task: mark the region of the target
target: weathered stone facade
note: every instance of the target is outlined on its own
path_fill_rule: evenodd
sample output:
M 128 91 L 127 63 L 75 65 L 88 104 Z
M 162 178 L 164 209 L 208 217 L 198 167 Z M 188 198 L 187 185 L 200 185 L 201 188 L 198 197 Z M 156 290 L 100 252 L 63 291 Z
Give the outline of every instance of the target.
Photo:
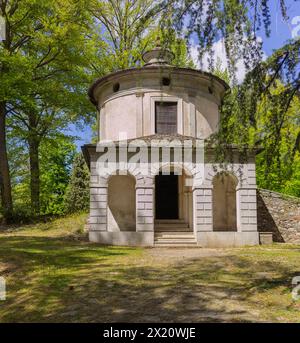
M 261 232 L 272 232 L 274 241 L 279 242 L 293 243 L 300 244 L 300 199 L 294 197 L 290 197 L 279 193 L 266 190 L 259 189 L 257 196 L 258 216 L 258 230 Z
M 214 148 L 205 143 L 207 139 L 218 130 L 219 120 L 219 108 L 225 91 L 228 87 L 225 82 L 212 75 L 191 69 L 172 67 L 161 59 L 154 58 L 142 68 L 116 72 L 96 81 L 89 91 L 90 98 L 100 112 L 99 117 L 99 140 L 97 145 L 86 145 L 83 150 L 91 171 L 91 200 L 89 237 L 91 241 L 107 244 L 151 246 L 155 245 L 157 231 L 165 228 L 169 236 L 179 237 L 182 232 L 192 238 L 187 242 L 207 247 L 226 247 L 258 244 L 255 163 L 254 152 L 249 151 L 247 160 L 240 161 L 238 149 L 231 147 L 232 157 L 226 168 L 222 168 L 216 163 Z M 159 199 L 156 192 L 159 186 L 157 180 L 164 171 L 168 167 L 177 178 L 176 194 L 172 193 L 178 201 L 176 220 L 157 218 L 157 206 Z M 156 107 L 158 103 L 176 103 L 176 134 L 159 136 L 156 131 Z M 103 167 L 99 167 L 99 161 L 104 159 L 109 149 L 108 140 L 115 147 L 118 160 L 117 166 L 108 171 Z M 117 175 L 129 174 L 134 180 L 135 186 L 133 190 L 128 180 L 113 187 L 111 179 Z M 146 156 L 147 162 L 154 152 L 152 144 L 155 140 L 159 158 L 156 164 L 140 161 Z M 133 207 L 126 203 L 123 194 L 128 194 L 128 199 L 135 199 L 135 216 L 131 214 Z M 165 147 L 173 147 L 167 163 L 163 157 Z M 217 178 L 222 179 L 230 178 L 230 182 L 216 184 Z M 190 160 L 186 162 L 177 157 L 183 154 L 189 156 Z M 121 195 L 119 200 L 112 192 L 117 192 Z M 156 49 L 152 56 L 163 51 Z M 132 229 L 132 218 L 135 217 L 134 229 Z M 125 132 L 127 145 L 123 145 Z M 173 202 L 171 196 L 167 201 Z

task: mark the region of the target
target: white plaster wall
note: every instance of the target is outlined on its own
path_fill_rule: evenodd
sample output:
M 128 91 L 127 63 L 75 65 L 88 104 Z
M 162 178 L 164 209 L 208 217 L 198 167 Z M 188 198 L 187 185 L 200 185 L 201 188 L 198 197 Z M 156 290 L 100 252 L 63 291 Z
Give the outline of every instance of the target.
M 119 140 L 119 132 L 126 132 L 129 139 L 154 134 L 154 110 L 153 101 L 160 98 L 164 101 L 178 101 L 180 106 L 178 108 L 178 133 L 183 135 L 192 136 L 204 139 L 207 138 L 218 129 L 220 96 L 218 92 L 212 95 L 208 90 L 209 84 L 200 76 L 196 77 L 182 73 L 171 75 L 171 86 L 161 86 L 161 78 L 163 74 L 153 72 L 138 76 L 134 74 L 125 76 L 115 77 L 95 92 L 99 99 L 98 106 L 100 110 L 100 140 Z M 116 92 L 111 91 L 115 82 L 119 82 L 121 88 Z
M 197 97 L 195 102 L 196 112 L 196 135 L 198 138 L 205 139 L 209 137 L 212 133 L 216 132 L 218 128 L 219 118 L 219 112 L 218 105 L 211 101 L 203 97 Z
M 134 138 L 137 136 L 136 129 L 136 98 L 135 94 L 131 95 L 127 95 L 126 97 L 119 97 L 107 102 L 106 103 L 102 112 L 100 112 L 100 117 L 102 114 L 105 118 L 100 125 L 100 139 L 119 140 L 120 134 L 122 133 L 126 133 L 128 139 Z
M 107 101 L 100 111 L 100 140 L 120 140 L 120 133 L 126 133 L 128 139 L 155 134 L 154 123 L 155 119 L 154 104 L 155 101 L 171 101 L 178 102 L 177 132 L 182 135 L 193 136 L 203 139 L 207 138 L 218 129 L 219 113 L 217 104 L 203 97 L 187 97 L 184 92 L 165 92 L 149 91 L 141 94 L 134 91 L 132 93 L 111 99 Z

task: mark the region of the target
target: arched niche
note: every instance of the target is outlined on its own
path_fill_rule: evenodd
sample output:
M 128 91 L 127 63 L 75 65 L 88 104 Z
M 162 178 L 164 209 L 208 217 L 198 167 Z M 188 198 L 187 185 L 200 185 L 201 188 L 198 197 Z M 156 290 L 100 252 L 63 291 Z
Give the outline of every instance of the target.
M 111 175 L 108 180 L 108 231 L 136 231 L 136 193 L 135 186 L 136 182 L 134 177 L 130 175 Z
M 234 175 L 224 172 L 216 174 L 213 180 L 213 231 L 237 231 L 237 221 L 236 190 L 238 183 L 237 179 Z

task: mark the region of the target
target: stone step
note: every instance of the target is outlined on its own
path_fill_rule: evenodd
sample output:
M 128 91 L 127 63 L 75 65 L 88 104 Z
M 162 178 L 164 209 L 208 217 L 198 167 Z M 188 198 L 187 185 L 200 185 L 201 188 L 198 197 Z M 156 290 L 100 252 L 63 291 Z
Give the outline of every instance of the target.
M 185 227 L 180 226 L 176 227 L 172 226 L 155 226 L 154 232 L 191 232 L 192 234 L 192 229 L 188 227 L 184 226 Z
M 164 239 L 162 240 L 156 240 L 155 239 L 154 244 L 169 244 L 176 245 L 180 244 L 179 245 L 183 244 L 194 245 L 196 244 L 196 241 L 192 239 L 188 240 L 178 240 Z
M 194 235 L 171 235 L 165 234 L 161 236 L 159 236 L 155 235 L 154 239 L 157 240 L 165 240 L 163 239 L 172 240 L 195 240 L 195 239 Z
M 183 223 L 187 224 L 186 223 L 184 219 L 155 219 L 155 224 L 172 224 L 179 223 Z
M 181 223 L 183 224 L 155 224 L 155 227 L 170 229 L 173 227 L 187 229 L 185 228 L 189 228 L 189 225 L 185 223 Z
M 179 239 L 192 238 L 192 239 L 194 238 L 194 234 L 191 232 L 177 232 L 172 231 L 168 232 L 159 232 L 155 233 L 155 238 L 181 238 Z
M 166 228 L 173 227 L 187 227 L 190 225 L 186 222 L 175 222 L 171 223 L 167 222 L 155 222 L 155 227 L 168 227 Z
M 192 246 L 197 246 L 197 243 L 195 238 L 193 232 L 182 231 L 171 230 L 173 231 L 169 231 L 155 232 L 154 243 L 155 246 L 175 247 Z
M 186 248 L 195 247 L 201 247 L 197 245 L 195 241 L 193 242 L 159 242 L 155 242 L 154 245 L 156 247 L 167 247 L 174 248 L 178 247 L 183 248 L 188 247 Z

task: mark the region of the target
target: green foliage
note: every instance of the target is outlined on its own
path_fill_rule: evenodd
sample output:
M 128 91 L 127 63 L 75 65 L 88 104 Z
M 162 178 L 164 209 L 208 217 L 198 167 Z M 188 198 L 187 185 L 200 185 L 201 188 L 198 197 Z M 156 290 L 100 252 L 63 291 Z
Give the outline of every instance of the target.
M 268 37 L 270 33 L 271 22 L 270 9 L 270 2 L 273 0 L 244 0 L 240 1 L 230 0 L 215 0 L 211 1 L 203 0 L 175 0 L 171 1 L 165 1 L 164 12 L 161 18 L 161 25 L 168 30 L 174 28 L 186 38 L 189 45 L 192 40 L 196 44 L 199 54 L 199 60 L 201 61 L 205 52 L 209 52 L 209 64 L 212 70 L 214 65 L 213 46 L 215 42 L 224 39 L 226 53 L 230 75 L 234 80 L 235 68 L 238 61 L 243 57 L 247 70 L 250 70 L 259 63 L 261 62 L 263 55 L 261 47 L 261 43 L 257 38 L 258 33 L 263 29 Z M 280 12 L 284 20 L 288 20 L 286 4 L 286 0 L 280 0 Z
M 93 65 L 97 71 L 103 63 L 106 68 L 106 73 L 122 69 L 139 66 L 143 64 L 142 57 L 143 53 L 155 46 L 158 36 L 162 37 L 162 43 L 173 51 L 175 55 L 175 59 L 174 64 L 178 66 L 185 66 L 194 67 L 193 62 L 188 56 L 186 44 L 184 39 L 179 39 L 174 29 L 168 28 L 167 32 L 157 24 L 164 12 L 170 5 L 170 1 L 137 0 L 137 1 L 126 0 L 120 1 L 108 1 L 92 0 L 89 7 L 94 17 L 100 22 L 98 33 L 100 41 L 104 39 L 101 59 Z
M 300 159 L 299 152 L 295 158 L 293 165 L 290 165 L 290 176 L 283 185 L 280 190 L 281 192 L 298 197 L 300 198 Z
M 70 213 L 79 212 L 88 210 L 89 206 L 89 171 L 83 156 L 81 153 L 78 153 L 75 158 L 74 161 L 71 174 L 70 181 L 67 188 L 65 196 L 65 212 Z
M 257 161 L 264 164 L 262 181 L 264 185 L 277 188 L 283 183 L 281 188 L 285 189 L 284 182 L 291 179 L 295 163 L 300 150 L 300 141 L 299 120 L 295 122 L 299 112 L 297 103 L 300 90 L 300 39 L 290 40 L 281 48 L 276 51 L 264 62 L 261 41 L 257 38 L 263 28 L 268 37 L 271 27 L 270 0 L 254 0 L 232 1 L 223 0 L 205 1 L 186 0 L 188 1 L 171 1 L 172 5 L 166 8 L 161 20 L 166 31 L 175 27 L 179 33 L 184 34 L 189 45 L 192 38 L 197 37 L 193 41 L 199 53 L 199 59 L 200 63 L 206 53 L 210 69 L 213 73 L 216 68 L 213 48 L 216 41 L 224 41 L 229 75 L 219 74 L 222 78 L 229 80 L 233 87 L 232 91 L 226 94 L 222 109 L 222 117 L 221 130 L 216 138 L 217 148 L 221 157 L 225 156 L 224 148 L 229 144 L 235 143 L 242 148 L 263 146 L 263 158 Z M 237 62 L 243 60 L 247 74 L 243 84 L 237 84 L 236 72 Z M 286 1 L 280 0 L 280 7 L 281 16 L 286 22 L 288 19 Z M 282 86 L 278 92 L 278 81 Z M 285 170 L 287 165 L 291 166 L 289 171 Z
M 67 128 L 70 123 L 76 123 L 79 119 L 91 123 L 94 117 L 94 108 L 88 100 L 86 94 L 86 90 L 93 78 L 93 69 L 89 66 L 96 60 L 98 47 L 95 41 L 96 35 L 93 28 L 93 20 L 87 8 L 89 2 L 85 0 L 31 1 L 9 0 L 1 3 L 0 14 L 5 18 L 7 25 L 7 37 L 0 45 L 1 86 L 0 93 L 0 103 L 5 110 L 6 123 L 13 136 L 21 139 L 30 158 L 30 178 L 31 208 L 32 214 L 38 214 L 42 211 L 50 211 L 48 205 L 42 209 L 40 205 L 41 197 L 40 175 L 41 155 L 39 151 L 44 140 L 56 138 L 61 130 Z M 53 195 L 56 195 L 58 185 L 54 184 L 55 190 Z M 54 213 L 61 210 L 53 208 Z M 2 127 L 1 136 L 5 133 Z
M 70 168 L 75 155 L 75 147 L 70 138 L 62 136 L 54 139 L 49 139 L 42 141 L 40 149 L 40 172 L 41 192 L 40 196 L 41 208 L 40 215 L 64 214 L 64 196 L 70 177 Z M 15 217 L 19 218 L 23 217 L 26 218 L 31 216 L 30 189 L 30 173 L 28 163 L 28 148 L 21 142 L 11 138 L 9 140 L 9 157 L 11 170 Z
M 255 105 L 255 109 L 250 118 L 246 116 L 239 103 L 240 87 L 233 87 L 225 99 L 222 109 L 221 124 L 220 130 L 214 138 L 219 142 L 217 149 L 220 155 L 226 155 L 226 145 L 233 143 L 240 147 L 242 158 L 247 154 L 243 152 L 243 147 L 251 148 L 255 148 L 257 152 L 256 160 L 257 172 L 257 183 L 259 187 L 276 191 L 296 196 L 300 196 L 300 165 L 299 161 L 300 157 L 299 146 L 300 128 L 300 100 L 296 95 L 289 100 L 289 105 L 284 112 L 279 101 L 281 96 L 286 95 L 286 86 L 278 80 L 269 88 L 270 95 L 261 96 L 260 101 Z M 226 80 L 227 72 L 219 69 L 214 71 L 218 76 Z M 266 83 L 268 83 L 268 77 Z
M 104 48 L 108 57 L 105 62 L 111 72 L 120 69 L 126 69 L 130 67 L 135 66 L 142 60 L 142 54 L 148 49 L 152 39 L 152 31 L 155 30 L 155 23 L 159 18 L 164 6 L 164 1 L 142 0 L 103 1 L 99 0 L 91 0 L 89 7 L 92 13 L 99 23 L 99 36 L 105 40 L 106 44 Z
M 54 140 L 49 140 L 45 141 L 41 148 L 41 212 L 44 214 L 64 214 L 64 197 L 70 178 L 71 167 L 75 154 L 75 146 L 70 140 L 64 137 L 60 138 L 59 137 Z

